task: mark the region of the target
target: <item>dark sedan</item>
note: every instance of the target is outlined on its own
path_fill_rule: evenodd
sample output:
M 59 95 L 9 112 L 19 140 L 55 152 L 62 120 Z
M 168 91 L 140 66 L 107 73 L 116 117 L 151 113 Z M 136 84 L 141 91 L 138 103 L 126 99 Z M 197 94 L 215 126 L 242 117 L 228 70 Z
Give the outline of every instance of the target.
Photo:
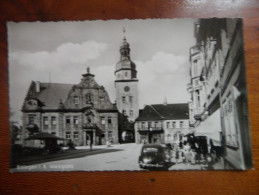
M 147 169 L 160 169 L 167 170 L 171 165 L 171 160 L 170 149 L 166 146 L 165 146 L 158 144 L 147 144 L 149 145 L 144 145 L 141 150 L 141 153 L 139 157 L 139 164 L 140 168 Z

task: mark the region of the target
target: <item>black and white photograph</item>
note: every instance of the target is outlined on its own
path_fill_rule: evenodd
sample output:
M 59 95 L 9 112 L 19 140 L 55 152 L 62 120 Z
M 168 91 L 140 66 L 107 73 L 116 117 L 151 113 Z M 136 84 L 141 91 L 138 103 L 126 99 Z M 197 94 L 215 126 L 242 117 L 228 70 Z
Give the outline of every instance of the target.
M 10 126 L 10 172 L 88 171 L 145 171 L 208 170 L 245 170 L 253 168 L 250 135 L 243 32 L 243 23 L 241 18 L 205 18 L 197 19 L 185 18 L 187 19 L 103 20 L 46 22 L 7 22 L 8 40 Z

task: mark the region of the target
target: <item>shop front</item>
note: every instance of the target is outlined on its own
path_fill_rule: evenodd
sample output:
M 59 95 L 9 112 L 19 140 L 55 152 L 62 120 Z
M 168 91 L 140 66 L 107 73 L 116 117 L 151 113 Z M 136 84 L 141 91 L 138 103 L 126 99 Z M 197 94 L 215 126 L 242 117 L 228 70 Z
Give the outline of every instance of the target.
M 221 146 L 221 133 L 222 131 L 220 113 L 220 109 L 219 109 L 214 112 L 214 113 L 210 115 L 195 128 L 195 133 L 193 134 L 197 137 L 203 137 L 203 136 L 207 137 L 208 140 L 212 140 L 213 144 L 217 146 Z
M 210 115 L 195 128 L 195 130 L 194 134 L 195 138 L 196 147 L 200 151 L 198 152 L 203 154 L 203 156 L 207 156 L 208 154 L 212 156 L 215 156 L 215 158 L 219 159 L 224 156 L 223 155 L 222 135 L 221 118 L 220 113 L 220 109 L 217 109 L 215 112 Z
M 164 143 L 164 131 L 163 129 L 159 130 L 156 130 L 150 129 L 148 130 L 138 130 L 139 136 L 139 143 L 148 144 L 153 144 L 155 143 L 160 144 Z

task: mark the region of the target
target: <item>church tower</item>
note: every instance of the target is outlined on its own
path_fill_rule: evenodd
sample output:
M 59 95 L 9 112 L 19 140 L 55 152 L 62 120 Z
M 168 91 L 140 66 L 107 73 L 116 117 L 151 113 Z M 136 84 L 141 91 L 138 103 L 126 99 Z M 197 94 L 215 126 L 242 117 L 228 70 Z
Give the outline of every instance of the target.
M 120 60 L 116 65 L 115 75 L 116 77 L 115 83 L 116 91 L 116 99 L 117 107 L 120 113 L 121 113 L 125 116 L 127 116 L 129 122 L 134 122 L 136 118 L 137 118 L 139 114 L 138 93 L 138 83 L 136 67 L 135 63 L 131 61 L 130 56 L 130 46 L 126 39 L 125 34 L 124 37 L 122 43 L 120 47 Z M 124 33 L 125 33 L 125 29 L 124 28 Z

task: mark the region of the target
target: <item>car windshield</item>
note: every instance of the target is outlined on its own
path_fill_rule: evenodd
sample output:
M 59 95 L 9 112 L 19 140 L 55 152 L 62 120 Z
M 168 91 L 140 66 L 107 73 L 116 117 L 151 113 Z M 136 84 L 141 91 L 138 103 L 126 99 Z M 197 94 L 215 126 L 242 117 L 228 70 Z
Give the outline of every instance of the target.
M 158 148 L 144 148 L 143 151 L 143 153 L 156 152 L 158 152 Z

